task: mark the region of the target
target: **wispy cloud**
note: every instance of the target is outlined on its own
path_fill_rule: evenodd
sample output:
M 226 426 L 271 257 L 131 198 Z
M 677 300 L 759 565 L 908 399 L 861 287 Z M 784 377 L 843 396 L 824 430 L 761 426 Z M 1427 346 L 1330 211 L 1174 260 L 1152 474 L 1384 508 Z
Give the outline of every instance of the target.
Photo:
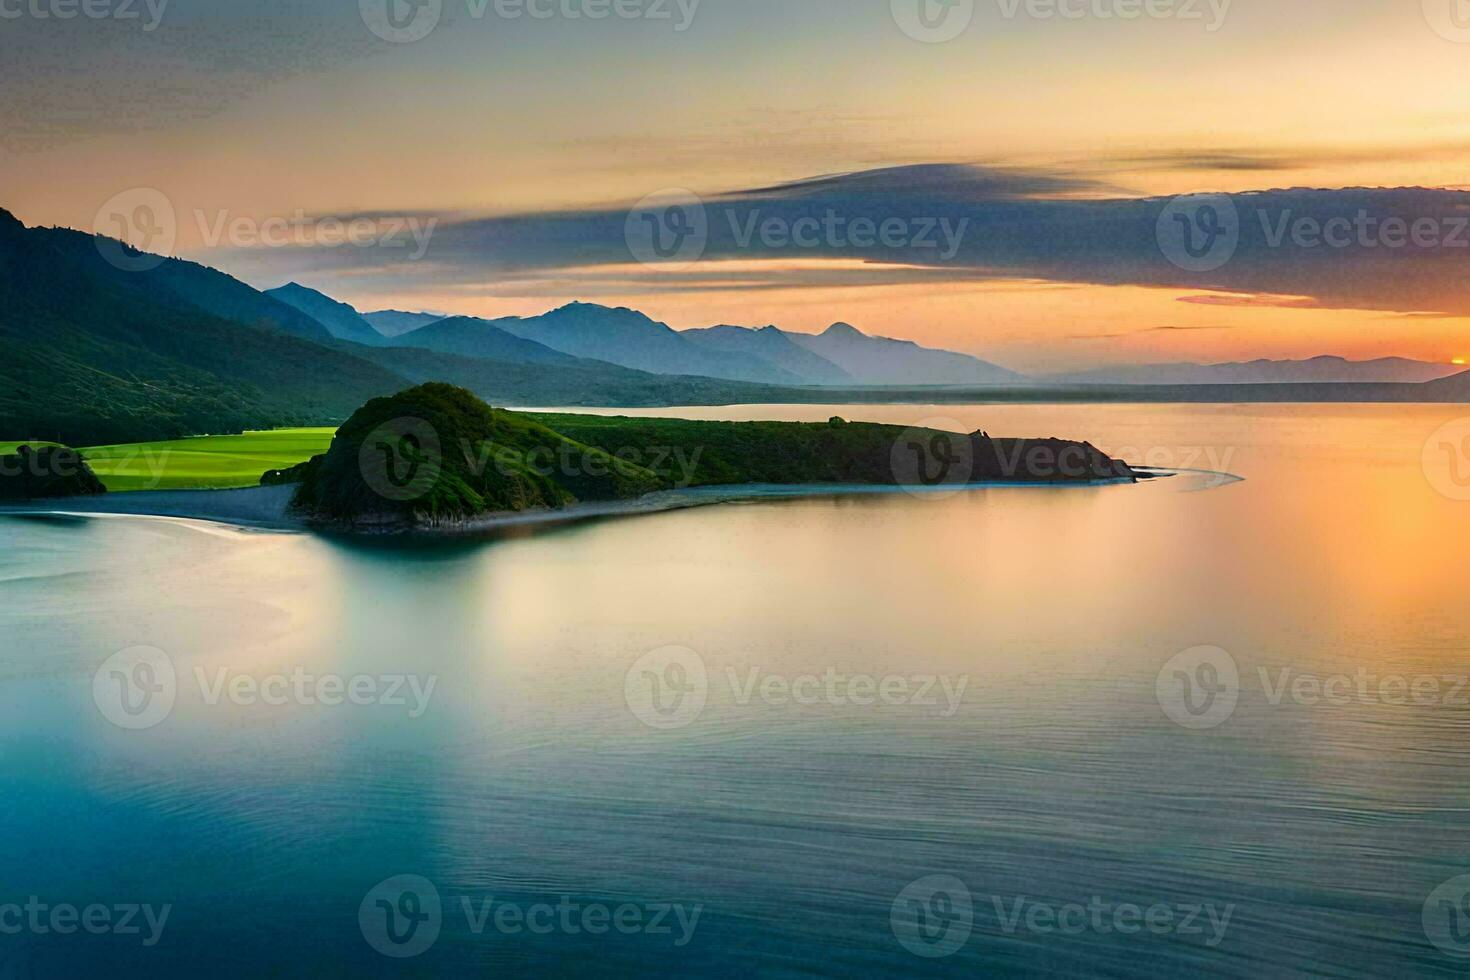
M 677 263 L 643 265 L 629 241 L 630 206 L 486 216 L 443 214 L 423 262 L 406 263 L 402 254 L 373 249 L 292 250 L 291 267 L 344 276 L 364 274 L 441 290 L 482 288 L 488 283 L 599 278 L 647 293 L 1029 279 L 1041 281 L 1208 290 L 1183 300 L 1204 305 L 1337 308 L 1470 315 L 1470 291 L 1462 284 L 1465 262 L 1470 256 L 1470 193 L 1419 188 L 1282 189 L 1235 195 L 1229 204 L 1238 216 L 1238 239 L 1220 267 L 1196 272 L 1172 261 L 1160 237 L 1167 199 L 1067 196 L 1109 186 L 1074 170 L 928 164 L 821 176 L 789 183 L 706 195 L 699 210 L 698 249 Z M 1354 231 L 1335 246 L 1320 240 L 1324 227 L 1360 228 L 1366 218 L 1375 238 Z M 1390 222 L 1408 230 L 1429 222 L 1434 240 L 1383 235 Z M 255 250 L 230 257 L 245 266 L 283 260 Z M 1310 242 L 1294 234 L 1300 228 L 1316 231 Z M 898 232 L 892 239 L 876 232 L 890 225 Z

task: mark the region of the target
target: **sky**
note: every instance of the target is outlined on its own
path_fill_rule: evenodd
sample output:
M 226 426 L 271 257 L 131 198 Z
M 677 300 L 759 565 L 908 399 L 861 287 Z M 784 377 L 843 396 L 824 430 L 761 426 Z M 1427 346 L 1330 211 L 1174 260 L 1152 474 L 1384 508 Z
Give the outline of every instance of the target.
M 872 332 L 969 351 L 1023 371 L 1069 370 L 1116 363 L 1313 356 L 1409 356 L 1438 361 L 1470 356 L 1470 291 L 1458 285 L 1470 251 L 1457 234 L 1470 174 L 1470 24 L 1453 0 L 588 0 L 85 0 L 0 0 L 0 204 L 27 223 L 148 236 L 151 246 L 219 267 L 262 288 L 296 280 L 359 306 L 487 315 L 533 314 L 575 299 L 636 307 L 678 328 L 732 323 L 817 331 L 840 319 Z M 1223 266 L 1176 251 L 1171 234 L 1204 235 L 1223 201 L 1236 222 Z M 1319 242 L 1302 218 L 1354 221 L 1350 245 Z M 699 249 L 664 260 L 639 244 L 652 231 Z M 354 217 L 362 234 L 343 245 L 332 234 Z M 864 247 L 863 218 L 892 234 Z M 1406 243 L 1382 222 L 1422 223 Z M 1416 188 L 1365 196 L 1354 188 Z

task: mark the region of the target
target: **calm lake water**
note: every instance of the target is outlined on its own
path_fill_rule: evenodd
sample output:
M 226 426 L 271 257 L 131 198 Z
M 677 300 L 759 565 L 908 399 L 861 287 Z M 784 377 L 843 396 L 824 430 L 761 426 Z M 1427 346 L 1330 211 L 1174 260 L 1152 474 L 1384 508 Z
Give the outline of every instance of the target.
M 1193 476 L 1147 485 L 761 502 L 615 520 L 436 550 L 383 550 L 294 535 L 133 518 L 0 520 L 0 975 L 555 975 L 749 975 L 1456 976 L 1470 953 L 1470 904 L 1454 881 L 1470 867 L 1470 619 L 1470 503 L 1449 450 L 1427 442 L 1454 407 L 804 406 L 650 413 L 705 417 L 932 421 L 1008 435 L 1082 437 L 1141 462 L 1234 473 L 1245 480 L 1215 487 Z

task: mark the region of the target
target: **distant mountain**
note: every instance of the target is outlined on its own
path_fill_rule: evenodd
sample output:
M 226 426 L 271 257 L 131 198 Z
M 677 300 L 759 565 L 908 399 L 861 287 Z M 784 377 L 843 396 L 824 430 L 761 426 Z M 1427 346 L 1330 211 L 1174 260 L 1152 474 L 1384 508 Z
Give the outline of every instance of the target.
M 395 337 L 412 331 L 445 318 L 443 314 L 405 312 L 401 311 L 378 311 L 362 314 L 363 318 L 376 330 L 385 337 Z
M 868 336 L 847 323 L 836 323 L 821 335 L 786 334 L 791 340 L 840 367 L 858 383 L 866 385 L 985 385 L 1019 383 L 1027 380 L 1023 376 L 968 355 L 922 347 L 912 342 Z
M 1424 384 L 1422 390 L 1425 395 L 1423 401 L 1461 402 L 1470 401 L 1470 371 L 1462 371 L 1462 373 Z
M 538 317 L 486 321 L 510 333 L 572 355 L 659 374 L 697 375 L 711 378 L 781 384 L 802 384 L 804 379 L 760 357 L 745 353 L 713 350 L 635 310 L 575 302 Z
M 82 445 L 164 438 L 343 418 L 364 398 L 398 389 L 403 380 L 391 371 L 323 345 L 336 343 L 320 325 L 289 307 L 209 268 L 169 259 L 150 271 L 124 271 L 104 260 L 93 235 L 50 229 L 30 229 L 0 210 L 0 429 L 13 439 L 45 439 Z M 322 344 L 292 334 L 296 331 L 318 335 Z M 218 310 L 235 310 L 243 319 L 226 318 Z M 126 248 L 120 242 L 101 241 L 109 250 Z
M 682 331 L 682 335 L 712 350 L 757 356 L 809 384 L 822 385 L 852 384 L 855 380 L 846 370 L 798 343 L 789 335 L 775 326 L 756 328 L 723 325 L 715 327 Z
M 1038 380 L 1056 384 L 1161 385 L 1367 382 L 1419 383 L 1440 379 L 1461 372 L 1464 368 L 1399 358 L 1386 358 L 1364 361 L 1350 361 L 1340 357 L 1323 356 L 1305 360 L 1261 360 L 1213 364 L 1179 363 L 1129 366 L 1050 376 Z
M 320 292 L 293 282 L 278 288 L 266 291 L 265 295 L 270 296 L 294 308 L 311 317 L 323 326 L 333 337 L 367 345 L 376 345 L 384 342 L 384 337 L 350 305 L 336 300 Z
M 392 339 L 389 343 L 399 347 L 417 347 L 444 353 L 519 363 L 555 365 L 570 365 L 580 363 L 578 358 L 508 332 L 494 322 L 468 317 L 452 317 L 433 322 L 428 325 Z

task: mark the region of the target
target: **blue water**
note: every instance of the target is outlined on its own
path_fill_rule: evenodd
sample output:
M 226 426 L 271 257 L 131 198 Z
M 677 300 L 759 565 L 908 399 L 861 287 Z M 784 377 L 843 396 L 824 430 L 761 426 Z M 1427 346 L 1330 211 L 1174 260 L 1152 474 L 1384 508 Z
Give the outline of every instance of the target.
M 1188 483 L 762 502 L 600 522 L 452 548 L 395 550 L 181 522 L 108 517 L 0 520 L 0 976 L 617 975 L 1451 976 L 1467 968 L 1455 938 L 1432 942 L 1424 914 L 1460 914 L 1430 895 L 1470 869 L 1470 708 L 1448 695 L 1470 669 L 1463 591 L 1470 568 L 1470 505 L 1442 494 L 1421 452 L 1443 408 L 1040 407 L 940 409 L 995 432 L 1068 435 L 1229 470 L 1245 481 L 1201 491 Z M 1217 727 L 1193 729 L 1171 720 L 1158 685 L 1175 655 L 1203 646 L 1228 652 L 1241 674 L 1236 708 Z M 249 687 L 295 674 L 417 683 L 427 699 L 328 705 L 287 694 L 283 704 L 208 696 L 219 678 Z M 150 727 L 122 728 L 107 701 L 110 657 L 145 646 L 174 669 L 173 706 Z M 1336 702 L 1269 695 L 1282 670 L 1319 679 L 1365 672 L 1373 692 Z M 112 926 L 67 934 L 6 915 L 34 897 L 48 908 L 105 906 Z M 934 410 L 824 406 L 766 413 L 919 421 Z M 1446 678 L 1437 699 L 1382 698 L 1383 677 Z M 826 677 L 890 679 L 892 698 L 824 686 Z M 1120 932 L 1114 911 L 1132 906 L 1169 924 Z M 138 934 L 112 927 L 134 905 Z M 151 933 L 142 906 L 168 918 Z

